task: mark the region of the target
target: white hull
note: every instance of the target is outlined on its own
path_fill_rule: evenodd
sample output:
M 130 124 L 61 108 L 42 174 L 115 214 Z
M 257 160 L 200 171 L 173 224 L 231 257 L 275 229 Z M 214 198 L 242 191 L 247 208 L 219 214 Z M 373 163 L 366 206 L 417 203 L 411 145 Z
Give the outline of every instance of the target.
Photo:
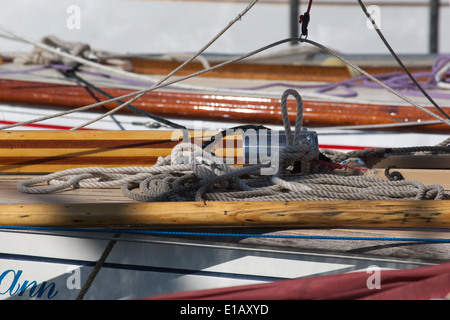
M 429 264 L 416 261 L 403 261 L 393 258 L 355 256 L 336 253 L 315 252 L 273 248 L 258 248 L 246 245 L 158 237 L 122 234 L 83 299 L 135 299 L 176 292 L 253 284 L 311 276 L 364 270 L 371 266 L 390 269 L 405 269 L 423 266 Z M 92 271 L 95 264 L 102 254 L 112 233 L 49 232 L 1 231 L 0 236 L 0 299 L 75 299 Z

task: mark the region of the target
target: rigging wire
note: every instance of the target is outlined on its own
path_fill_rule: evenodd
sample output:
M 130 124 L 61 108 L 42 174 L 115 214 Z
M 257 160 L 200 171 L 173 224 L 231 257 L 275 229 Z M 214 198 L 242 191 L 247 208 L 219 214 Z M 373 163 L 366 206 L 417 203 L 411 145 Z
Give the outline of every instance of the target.
M 355 102 L 349 99 L 349 96 L 356 96 L 357 93 L 351 89 L 352 86 L 375 87 L 369 83 L 365 84 L 357 84 L 354 78 L 353 79 L 327 85 L 320 84 L 318 85 L 298 85 L 290 83 L 277 82 L 253 87 L 248 87 L 239 89 L 233 88 L 213 88 L 220 92 L 239 94 L 248 94 L 248 91 L 257 90 L 260 94 L 270 97 L 273 93 L 266 91 L 260 91 L 265 88 L 277 86 L 301 89 L 316 88 L 323 93 L 319 94 L 304 93 L 305 97 L 316 99 L 333 97 L 333 101 L 344 102 Z M 431 120 L 425 121 L 381 124 L 361 125 L 333 126 L 329 128 L 343 130 L 363 130 L 418 126 L 433 125 L 442 123 L 442 120 Z M 18 70 L 0 70 L 0 74 L 23 74 L 50 69 L 61 71 L 71 70 L 73 67 L 62 65 L 49 65 L 47 66 L 36 67 Z M 107 74 L 80 69 L 76 69 L 78 73 L 86 74 L 98 77 L 116 80 L 134 85 L 143 85 L 143 82 L 112 76 Z M 435 63 L 436 66 L 431 73 L 421 73 L 418 75 L 429 77 L 429 81 L 428 86 L 433 86 L 432 82 L 436 71 L 440 69 L 438 62 L 443 59 L 449 60 L 450 57 L 440 57 Z M 401 76 L 396 73 L 391 75 L 395 78 L 386 80 L 394 85 L 390 86 L 398 91 L 403 87 L 403 78 L 407 77 L 403 75 L 399 84 L 398 78 Z M 350 93 L 346 95 L 327 93 L 329 94 L 321 94 L 338 86 L 343 86 L 348 89 Z M 158 121 L 159 116 L 150 113 L 141 115 L 149 117 L 154 117 L 154 121 Z M 416 95 L 421 93 L 415 91 L 411 92 L 412 88 L 407 89 L 407 94 L 411 95 Z M 367 101 L 363 100 L 359 102 L 367 104 L 374 103 L 377 101 Z M 197 90 L 203 87 L 189 86 L 190 90 Z M 448 94 L 435 94 L 439 97 L 448 98 Z M 375 75 L 380 81 L 385 79 L 385 75 L 379 76 Z M 85 87 L 94 98 L 98 99 L 92 91 L 92 93 Z M 366 80 L 367 77 L 362 76 L 358 78 Z M 208 90 L 212 87 L 204 87 Z M 165 118 L 159 118 L 164 122 Z M 142 112 L 147 112 L 141 109 Z
M 114 113 L 140 98 L 146 93 L 199 75 L 219 68 L 228 64 L 239 61 L 258 53 L 286 42 L 298 41 L 310 43 L 335 56 L 345 63 L 368 76 L 372 80 L 376 82 L 405 101 L 418 108 L 444 123 L 450 125 L 450 121 L 446 120 L 405 97 L 389 87 L 378 81 L 372 76 L 326 47 L 308 39 L 304 38 L 290 38 L 278 41 L 242 56 L 226 61 L 210 68 L 205 69 L 175 80 L 169 80 L 169 78 L 194 59 L 210 46 L 213 42 L 246 13 L 258 0 L 254 0 L 248 5 L 246 9 L 233 20 L 220 32 L 191 58 L 186 61 L 157 83 L 149 88 L 138 91 L 112 99 L 107 100 L 102 102 L 60 113 L 52 116 L 42 117 L 38 119 L 27 121 L 12 125 L 1 127 L 0 129 L 7 129 L 9 128 L 41 121 L 68 114 L 73 112 L 86 110 L 111 102 L 126 98 L 133 97 L 128 101 L 124 103 L 100 117 L 76 128 L 78 129 Z M 43 48 L 72 59 L 76 61 L 81 60 L 82 62 L 92 63 L 92 62 L 66 53 L 41 44 L 36 44 Z M 18 37 L 23 38 L 12 32 L 0 25 L 0 29 Z
M 450 121 L 450 116 L 438 105 L 422 87 L 416 79 L 412 75 L 392 48 L 382 33 L 379 27 L 377 26 L 375 21 L 370 14 L 362 1 L 363 0 L 358 0 L 358 2 L 363 11 L 374 27 L 375 30 L 381 39 L 382 41 L 399 65 L 408 76 L 415 85 L 437 110 L 438 110 Z
M 83 85 L 83 83 L 82 79 L 78 79 L 75 75 L 75 72 L 70 70 L 57 70 L 60 72 L 67 78 L 67 77 L 71 78 L 75 78 L 76 81 L 79 86 L 83 86 L 88 93 L 92 98 L 98 102 L 102 101 L 95 95 L 95 94 L 92 89 L 94 89 L 93 88 L 86 84 Z M 119 127 L 120 130 L 125 130 L 125 129 L 120 122 L 121 121 L 118 121 L 114 115 L 111 115 L 111 118 L 115 124 Z M 105 109 L 104 105 L 103 108 Z
M 114 99 L 115 97 L 109 94 L 105 91 L 99 88 L 93 84 L 77 74 L 77 67 L 75 67 L 71 70 L 62 71 L 65 76 L 70 77 L 74 77 L 77 81 L 81 83 L 85 86 L 87 90 L 93 90 L 97 92 L 110 99 Z M 146 111 L 136 107 L 132 105 L 125 106 L 130 110 L 139 115 L 148 117 L 158 122 L 176 129 L 186 130 L 186 127 L 173 122 L 166 119 L 150 113 Z M 120 99 L 116 101 L 119 103 L 125 103 L 124 101 Z
M 112 110 L 106 113 L 101 117 L 95 119 L 73 129 L 79 129 L 86 126 L 107 116 L 114 113 L 138 99 L 148 92 L 189 78 L 183 78 L 180 80 L 169 83 L 163 83 L 166 81 L 183 68 L 198 57 L 235 23 L 241 19 L 259 0 L 252 0 L 234 19 L 229 22 L 227 26 L 220 31 L 204 46 L 196 53 L 155 84 L 148 89 L 139 91 L 134 93 L 105 101 L 102 104 L 129 97 L 133 97 L 131 99 Z M 0 26 L 0 30 L 7 33 L 12 36 L 23 41 L 34 45 L 40 48 L 70 59 L 80 63 L 88 65 L 98 69 L 103 69 L 107 68 L 109 72 L 111 69 L 80 57 L 72 55 L 61 50 L 56 49 L 41 43 L 37 43 L 10 30 L 1 25 Z M 84 106 L 88 109 L 101 105 L 101 104 L 93 104 L 95 105 Z M 12 126 L 5 126 L 0 129 L 6 129 Z M 84 111 L 81 107 L 78 111 Z M 17 124 L 13 126 L 18 126 L 22 124 Z M 43 117 L 45 120 L 50 118 Z M 76 112 L 73 109 L 72 112 Z M 28 123 L 34 123 L 32 121 Z
M 283 43 L 295 40 L 308 43 L 316 46 L 334 55 L 357 70 L 367 75 L 374 81 L 373 77 L 341 57 L 334 53 L 329 49 L 311 40 L 304 39 L 290 38 L 276 42 L 268 46 L 262 48 L 251 53 L 218 65 L 214 67 L 203 70 L 177 80 L 170 81 L 169 83 L 164 82 L 203 52 L 211 44 L 237 20 L 241 18 L 245 12 L 241 14 L 233 21 L 220 33 L 196 54 L 192 58 L 187 60 L 163 79 L 149 89 L 138 91 L 131 94 L 115 98 L 88 106 L 85 106 L 92 108 L 110 102 L 117 101 L 123 104 L 115 109 L 116 110 L 125 106 L 130 106 L 130 103 L 138 99 L 143 95 L 148 92 L 198 75 L 221 67 L 227 64 L 238 61 L 267 49 Z M 257 235 L 251 234 L 226 234 L 204 233 L 188 233 L 157 231 L 146 231 L 145 234 L 174 235 L 230 236 L 262 237 L 276 238 L 278 237 L 283 238 L 283 236 Z M 446 242 L 450 241 L 449 239 L 433 239 L 389 238 L 389 241 L 425 241 Z M 374 239 L 376 238 L 343 237 L 338 237 L 341 240 L 359 240 Z M 406 101 L 418 107 L 418 105 L 408 99 L 406 100 L 392 89 L 384 85 L 381 85 Z M 430 101 L 450 120 L 450 117 L 429 97 Z M 368 13 L 361 1 L 358 0 L 373 24 L 375 23 Z M 130 233 L 129 230 L 108 230 L 111 232 Z M 123 103 L 120 99 L 135 96 L 131 100 Z M 336 237 L 324 237 L 320 236 L 313 239 L 335 239 Z M 286 236 L 284 237 L 305 238 L 312 239 L 308 236 Z M 427 111 L 426 112 L 447 123 L 449 122 Z M 258 0 L 254 0 L 247 8 L 248 11 Z M 97 230 L 89 230 L 95 232 L 105 232 L 105 229 L 99 229 Z M 85 231 L 87 230 L 65 229 L 61 229 L 71 231 Z M 312 0 L 310 0 L 308 8 L 308 15 L 311 6 Z M 10 226 L 0 226 L 0 228 L 10 229 Z M 39 230 L 54 230 L 51 228 L 43 228 Z M 411 75 L 413 83 L 415 80 Z M 424 112 L 427 109 L 421 108 Z M 400 65 L 403 65 L 399 59 Z M 70 59 L 73 57 L 69 55 Z M 410 73 L 406 70 L 408 75 Z M 424 94 L 428 96 L 425 91 Z M 59 52 L 60 54 L 65 52 Z M 380 238 L 375 239 L 380 240 Z
M 183 81 L 220 68 L 229 64 L 243 60 L 254 55 L 285 43 L 296 41 L 305 42 L 318 47 L 324 51 L 329 53 L 335 56 L 342 61 L 365 75 L 369 78 L 400 98 L 410 104 L 418 108 L 444 123 L 450 126 L 450 121 L 446 120 L 421 106 L 413 101 L 384 84 L 368 73 L 339 55 L 330 49 L 318 43 L 308 39 L 295 38 L 288 38 L 274 42 L 270 44 L 248 53 L 231 59 L 216 65 L 176 79 L 168 80 L 163 83 L 156 84 L 148 88 L 140 90 L 111 99 L 100 102 L 48 116 L 26 121 L 11 125 L 1 127 L 0 130 L 6 129 L 54 118 L 80 111 L 85 111 L 102 105 L 107 103 L 114 102 L 120 99 L 124 99 L 134 97 L 134 98 L 119 106 L 104 115 L 105 117 L 116 112 L 130 103 L 136 100 L 146 93 L 158 89 Z
M 359 67 L 346 59 L 332 50 L 314 41 L 304 38 L 298 40 L 301 42 L 305 42 L 315 46 L 331 54 L 343 62 L 359 72 L 363 74 L 387 90 L 403 100 L 414 106 L 433 117 L 450 126 L 450 120 L 447 120 L 439 116 L 415 102 L 403 95 L 398 92 L 382 82 Z
M 188 59 L 159 81 L 150 88 L 154 88 L 153 89 L 162 84 L 183 68 L 188 64 L 193 61 L 199 56 L 208 48 L 237 21 L 241 19 L 259 0 L 253 0 L 248 6 L 231 21 L 230 21 L 228 25 L 220 31 L 206 44 L 196 53 L 192 57 Z M 130 100 L 124 103 L 115 109 L 111 110 L 110 114 L 114 113 L 116 109 L 118 110 L 127 105 L 135 101 L 141 97 L 146 93 L 150 91 L 150 90 L 138 94 L 130 99 Z M 77 129 L 81 128 L 91 123 L 89 122 L 85 124 L 77 127 Z M 94 122 L 98 120 L 94 120 Z
M 322 93 L 333 89 L 338 86 L 342 86 L 350 92 L 344 95 L 328 93 L 327 95 L 306 93 L 303 96 L 315 99 L 318 98 L 328 98 L 332 96 L 333 100 L 344 102 L 353 102 L 347 98 L 358 94 L 350 88 L 353 86 L 358 86 L 371 88 L 376 86 L 369 83 L 357 84 L 356 80 L 363 79 L 367 82 L 365 76 L 353 79 L 326 85 L 321 84 L 317 85 L 297 85 L 290 83 L 277 82 L 253 87 L 248 87 L 239 89 L 233 88 L 213 88 L 217 91 L 238 94 L 246 94 L 252 90 L 258 90 L 259 93 L 266 96 L 271 96 L 271 92 L 260 90 L 269 87 L 280 86 L 300 89 L 305 88 L 317 88 Z M 427 121 L 379 124 L 339 126 L 332 126 L 331 129 L 350 130 L 361 130 L 406 127 L 433 125 L 442 123 L 442 120 L 431 120 Z M 24 74 L 48 69 L 52 69 L 63 72 L 72 69 L 72 67 L 63 65 L 50 65 L 46 66 L 36 67 L 18 70 L 1 70 L 0 74 Z M 380 76 L 375 75 L 380 81 L 383 80 L 393 88 L 397 90 L 402 89 L 404 85 L 408 85 L 404 82 L 406 76 L 402 74 L 394 73 L 391 79 L 386 80 L 384 74 Z M 77 69 L 76 72 L 119 81 L 137 85 L 143 85 L 143 82 L 117 77 L 106 74 L 81 69 Z M 429 78 L 427 85 L 428 87 L 435 88 L 432 83 L 435 76 L 442 66 L 441 60 L 446 59 L 444 63 L 450 59 L 450 57 L 439 57 L 434 64 L 432 73 L 418 73 L 418 76 L 425 76 Z M 149 113 L 141 115 L 149 117 L 154 117 L 154 120 L 160 122 L 166 120 L 155 115 Z M 405 89 L 407 94 L 417 96 L 420 92 L 413 91 L 409 86 Z M 437 97 L 448 98 L 449 94 L 436 94 Z M 196 90 L 203 87 L 192 86 L 188 89 Z M 98 101 L 94 93 L 85 87 L 92 96 Z M 361 103 L 371 104 L 375 101 L 363 101 Z M 213 89 L 209 87 L 205 89 Z

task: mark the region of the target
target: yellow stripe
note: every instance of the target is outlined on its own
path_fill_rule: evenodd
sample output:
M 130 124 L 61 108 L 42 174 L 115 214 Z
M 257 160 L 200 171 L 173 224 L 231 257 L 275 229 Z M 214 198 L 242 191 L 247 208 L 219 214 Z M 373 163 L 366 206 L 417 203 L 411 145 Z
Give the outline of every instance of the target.
M 117 165 L 103 165 L 96 163 L 80 164 L 73 165 L 75 164 L 55 165 L 33 165 L 29 166 L 17 165 L 0 165 L 0 172 L 3 173 L 43 173 L 41 174 L 56 172 L 68 169 L 84 168 L 89 167 L 102 167 L 106 168 L 115 167 L 122 167 Z M 149 167 L 154 165 L 154 163 L 145 164 L 145 165 L 141 164 L 137 165 L 133 164 L 127 164 L 122 166 L 130 166 Z
M 135 130 L 117 131 L 113 130 L 97 131 L 89 131 L 85 130 L 81 131 L 53 130 L 14 130 L 10 131 L 0 131 L 0 140 L 12 139 L 13 140 L 82 140 L 86 139 L 91 140 L 158 140 L 181 141 L 183 136 L 181 130 L 155 130 L 151 131 Z M 207 138 L 218 133 L 218 131 L 189 131 L 190 137 L 193 138 Z
M 170 154 L 172 149 L 170 148 L 139 148 L 111 149 L 107 148 L 101 149 L 90 148 L 90 149 L 77 148 L 61 149 L 48 148 L 43 149 L 25 148 L 9 150 L 11 149 L 0 148 L 0 158 L 17 157 L 41 157 L 44 159 L 48 157 L 65 157 L 70 158 L 75 156 L 78 157 L 103 156 L 101 157 L 118 156 L 129 157 L 131 160 L 133 157 L 152 156 L 166 156 Z
M 180 129 L 172 131 L 0 131 L 0 172 L 19 173 L 53 172 L 71 168 L 94 166 L 100 166 L 111 167 L 116 165 L 109 163 L 108 158 L 113 157 L 124 158 L 119 160 L 123 166 L 133 166 L 137 165 L 134 158 L 166 156 L 171 154 L 172 148 L 153 148 L 149 147 L 141 148 L 48 148 L 19 148 L 1 148 L 1 141 L 14 140 L 30 141 L 37 140 L 49 140 L 50 144 L 52 140 L 67 141 L 69 146 L 70 141 L 97 140 L 118 140 L 122 141 L 131 140 L 141 140 L 145 141 L 156 140 L 175 141 L 182 138 Z M 242 147 L 237 147 L 243 143 L 238 134 L 237 136 L 232 135 L 225 137 L 226 142 L 219 143 L 217 148 L 213 150 L 217 157 L 222 158 L 229 165 L 241 165 L 243 156 Z M 195 132 L 197 139 L 205 140 L 218 132 L 210 131 L 208 132 Z M 76 159 L 82 158 L 89 162 L 88 157 L 104 157 L 105 163 L 98 159 L 92 160 L 92 163 L 83 164 L 77 163 Z M 64 163 L 50 165 L 44 163 L 52 157 L 62 158 Z M 192 138 L 194 132 L 190 131 Z M 20 159 L 7 159 L 15 157 Z M 149 162 L 149 166 L 155 164 Z M 40 158 L 36 160 L 30 158 Z

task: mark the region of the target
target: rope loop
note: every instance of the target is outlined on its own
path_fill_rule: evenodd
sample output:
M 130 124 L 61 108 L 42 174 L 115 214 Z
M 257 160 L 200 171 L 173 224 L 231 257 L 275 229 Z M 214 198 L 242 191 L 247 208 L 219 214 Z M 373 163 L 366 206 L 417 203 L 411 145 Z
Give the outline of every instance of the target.
M 288 89 L 283 92 L 281 99 L 281 111 L 282 119 L 287 140 L 287 144 L 290 146 L 294 145 L 298 145 L 300 140 L 300 132 L 302 127 L 303 117 L 303 101 L 300 95 L 296 90 L 292 89 Z M 290 122 L 288 114 L 287 99 L 291 94 L 295 98 L 297 105 L 297 116 L 295 125 L 294 140 L 292 137 Z
M 287 145 L 281 148 L 267 159 L 257 164 L 240 167 L 226 164 L 222 159 L 191 142 L 181 142 L 174 147 L 168 157 L 159 157 L 156 164 L 151 167 L 130 167 L 108 168 L 97 167 L 69 169 L 18 183 L 18 188 L 21 192 L 37 194 L 59 192 L 72 188 L 121 188 L 124 195 L 137 201 L 149 202 L 158 201 L 272 201 L 329 200 L 398 200 L 402 199 L 421 200 L 437 200 L 450 199 L 450 195 L 439 185 L 424 185 L 418 181 L 410 180 L 389 181 L 384 179 L 361 175 L 361 170 L 357 173 L 313 173 L 311 169 L 319 158 L 319 151 L 311 139 L 306 138 L 305 131 L 302 126 L 303 116 L 303 103 L 300 94 L 292 89 L 287 89 L 281 97 L 281 113 L 286 136 Z M 426 149 L 389 149 L 377 148 L 351 152 L 344 154 L 323 150 L 324 155 L 329 157 L 333 161 L 376 156 L 383 156 L 387 153 L 424 152 L 449 152 L 450 148 L 445 145 Z M 287 100 L 289 96 L 293 96 L 297 104 L 297 115 L 293 133 L 288 115 Z M 292 164 L 301 162 L 301 173 L 295 173 Z
M 283 92 L 281 99 L 281 113 L 286 137 L 287 145 L 281 150 L 277 156 L 281 165 L 281 166 L 276 174 L 279 175 L 280 170 L 292 165 L 294 161 L 299 160 L 302 164 L 302 169 L 304 173 L 309 171 L 309 162 L 314 159 L 318 158 L 319 153 L 317 149 L 313 148 L 310 142 L 301 139 L 301 135 L 303 131 L 303 101 L 299 93 L 296 90 L 288 89 Z M 290 95 L 295 98 L 297 107 L 296 110 L 296 118 L 294 136 L 292 137 L 291 127 L 289 117 L 288 115 L 287 100 Z

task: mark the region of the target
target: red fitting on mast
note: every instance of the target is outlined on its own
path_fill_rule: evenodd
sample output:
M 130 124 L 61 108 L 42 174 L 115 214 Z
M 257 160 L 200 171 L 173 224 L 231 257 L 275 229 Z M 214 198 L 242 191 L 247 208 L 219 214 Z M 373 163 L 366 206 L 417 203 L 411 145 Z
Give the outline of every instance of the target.
M 312 0 L 309 0 L 308 8 L 307 9 L 305 13 L 299 17 L 299 23 L 303 24 L 302 25 L 302 36 L 304 36 L 306 38 L 308 34 L 308 26 L 310 19 L 310 12 L 312 4 Z

